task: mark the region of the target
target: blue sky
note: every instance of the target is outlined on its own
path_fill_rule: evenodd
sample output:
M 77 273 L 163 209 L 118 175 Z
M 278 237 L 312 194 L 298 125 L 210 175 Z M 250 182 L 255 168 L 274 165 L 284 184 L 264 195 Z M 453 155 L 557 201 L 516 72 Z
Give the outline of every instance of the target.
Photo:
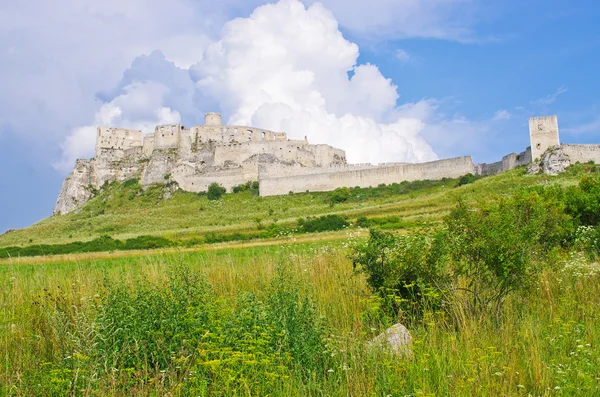
M 83 1 L 61 0 L 51 3 L 40 0 L 0 3 L 0 193 L 0 233 L 8 229 L 24 227 L 50 215 L 63 179 L 67 176 L 75 158 L 93 156 L 94 127 L 101 124 L 137 127 L 149 132 L 155 123 L 177 121 L 190 125 L 201 122 L 204 112 L 221 111 L 228 120 L 284 130 L 291 136 L 309 135 L 309 141 L 342 146 L 355 161 L 417 161 L 471 154 L 476 162 L 489 162 L 528 146 L 527 119 L 532 116 L 558 114 L 561 141 L 575 143 L 600 143 L 600 26 L 600 5 L 592 1 L 379 0 L 361 1 L 343 0 L 270 2 L 257 0 L 177 0 Z

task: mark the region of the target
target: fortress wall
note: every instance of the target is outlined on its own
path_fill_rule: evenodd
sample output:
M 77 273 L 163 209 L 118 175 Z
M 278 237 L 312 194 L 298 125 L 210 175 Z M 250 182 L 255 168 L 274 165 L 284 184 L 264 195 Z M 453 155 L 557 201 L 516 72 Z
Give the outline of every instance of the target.
M 163 125 L 155 127 L 154 140 L 154 148 L 157 149 L 178 148 L 180 132 L 186 128 L 178 124 L 172 124 L 170 125 Z
M 342 164 L 323 167 L 304 167 L 296 165 L 297 166 L 283 166 L 276 164 L 272 165 L 261 165 L 260 177 L 265 179 L 276 178 L 300 175 L 309 175 L 331 173 L 352 171 L 367 170 L 381 167 L 370 164 Z
M 96 153 L 99 153 L 101 149 L 109 149 L 124 150 L 136 147 L 142 147 L 142 132 L 139 130 L 133 130 L 118 128 L 98 127 L 96 139 Z
M 461 176 L 468 173 L 475 173 L 475 168 L 471 156 L 455 158 L 425 163 L 374 167 L 370 169 L 352 170 L 305 175 L 274 178 L 260 178 L 260 196 L 267 196 L 285 194 L 289 192 L 320 191 L 330 191 L 340 187 L 352 187 L 356 186 L 363 187 L 376 186 L 380 184 L 388 184 L 414 180 L 452 178 Z
M 305 166 L 315 166 L 314 157 L 309 151 L 305 150 L 308 145 L 305 141 L 260 141 L 256 142 L 233 143 L 215 147 L 215 164 L 221 165 L 228 161 L 238 164 L 250 157 L 257 154 L 271 154 L 286 162 L 292 162 L 296 161 Z
M 330 164 L 346 164 L 346 156 L 345 151 L 340 149 L 336 149 L 329 145 L 321 144 L 316 145 L 307 145 L 306 149 L 311 152 L 314 156 L 316 164 L 321 167 L 326 166 Z
M 245 126 L 231 126 L 209 125 L 205 125 L 203 126 L 194 126 L 191 130 L 196 132 L 199 143 L 205 143 L 209 141 L 228 143 L 232 141 L 243 142 L 286 141 L 287 137 L 285 133 L 281 133 Z
M 210 175 L 206 174 L 200 174 L 190 175 L 183 177 L 176 174 L 172 177 L 184 191 L 198 192 L 207 191 L 210 184 L 215 182 L 226 188 L 229 193 L 233 187 L 250 181 L 254 181 L 258 180 L 258 173 L 256 168 L 246 167 L 242 167 L 235 169 L 210 172 Z
M 563 151 L 569 158 L 571 164 L 575 164 L 576 162 L 585 163 L 591 160 L 596 163 L 600 164 L 600 144 L 562 144 L 561 147 Z
M 476 174 L 481 175 L 493 175 L 501 172 L 504 171 L 504 166 L 503 161 L 497 161 L 499 162 L 491 163 L 483 163 L 479 164 L 475 167 L 476 171 Z
M 152 134 L 148 134 L 144 137 L 143 146 L 143 155 L 147 157 L 151 156 L 154 149 L 155 133 L 150 133 Z

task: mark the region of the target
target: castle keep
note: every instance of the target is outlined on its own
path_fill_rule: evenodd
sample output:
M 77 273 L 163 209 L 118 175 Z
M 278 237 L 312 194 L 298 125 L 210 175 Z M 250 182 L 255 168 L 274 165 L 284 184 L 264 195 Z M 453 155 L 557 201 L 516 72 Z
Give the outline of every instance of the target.
M 367 164 L 355 165 L 347 164 L 345 151 L 322 144 L 311 144 L 306 140 L 289 140 L 285 133 L 244 126 L 224 126 L 218 113 L 207 113 L 204 125 L 188 128 L 179 124 L 161 125 L 144 137 L 142 131 L 119 128 L 99 127 L 97 131 L 95 156 L 90 160 L 78 159 L 74 169 L 64 182 L 54 209 L 54 214 L 65 214 L 79 207 L 93 196 L 92 189 L 98 189 L 107 181 L 120 181 L 139 177 L 142 185 L 174 181 L 183 190 L 194 192 L 206 191 L 211 183 L 215 182 L 228 189 L 248 181 L 259 181 L 260 196 L 286 194 L 290 192 L 327 191 L 342 187 L 366 187 L 405 181 L 428 179 L 455 178 L 469 173 L 486 175 L 493 174 L 538 161 L 552 148 L 560 150 L 562 163 L 593 161 L 600 162 L 600 145 L 560 145 L 556 116 L 529 119 L 531 146 L 521 153 L 509 154 L 496 163 L 474 165 L 470 156 L 461 157 L 416 164 L 396 163 L 376 165 Z

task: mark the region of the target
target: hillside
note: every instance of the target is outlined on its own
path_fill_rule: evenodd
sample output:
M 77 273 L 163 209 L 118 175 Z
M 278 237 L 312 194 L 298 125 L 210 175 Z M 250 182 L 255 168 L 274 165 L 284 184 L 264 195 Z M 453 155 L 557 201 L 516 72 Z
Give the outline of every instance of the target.
M 353 188 L 343 201 L 332 199 L 332 193 L 304 193 L 270 197 L 257 197 L 250 191 L 224 195 L 218 200 L 209 200 L 206 194 L 197 194 L 179 190 L 173 191 L 167 186 L 159 184 L 144 188 L 134 179 L 121 183 L 113 183 L 102 188 L 95 197 L 78 210 L 65 215 L 54 215 L 27 228 L 7 232 L 0 236 L 0 246 L 28 246 L 36 244 L 62 244 L 78 241 L 89 241 L 104 235 L 117 239 L 128 239 L 143 235 L 161 236 L 177 242 L 200 241 L 206 235 L 215 235 L 247 234 L 253 238 L 269 227 L 289 232 L 296 228 L 298 219 L 333 214 L 340 215 L 352 223 L 362 217 L 379 219 L 388 218 L 389 228 L 403 229 L 417 227 L 438 222 L 456 202 L 458 197 L 474 200 L 496 194 L 507 194 L 521 187 L 548 182 L 564 184 L 576 183 L 578 172 L 566 173 L 558 177 L 524 175 L 524 169 L 517 170 L 483 178 L 461 187 L 458 179 L 408 182 L 375 188 Z

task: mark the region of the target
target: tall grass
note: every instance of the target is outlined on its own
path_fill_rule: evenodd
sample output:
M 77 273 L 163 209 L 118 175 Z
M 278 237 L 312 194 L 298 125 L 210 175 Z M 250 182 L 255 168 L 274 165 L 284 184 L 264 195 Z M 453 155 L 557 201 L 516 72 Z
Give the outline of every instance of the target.
M 1 382 L 3 395 L 213 395 L 382 396 L 427 395 L 446 396 L 597 395 L 600 391 L 600 321 L 597 315 L 600 305 L 600 273 L 597 266 L 578 256 L 568 257 L 542 272 L 533 290 L 525 296 L 511 298 L 504 306 L 499 320 L 473 317 L 466 312 L 459 323 L 450 322 L 442 312 L 428 312 L 412 329 L 414 359 L 405 360 L 365 347 L 365 342 L 389 325 L 386 320 L 370 314 L 377 312 L 377 299 L 369 294 L 363 275 L 353 274 L 347 250 L 338 244 L 322 243 L 296 246 L 267 247 L 56 264 L 8 266 L 1 268 L 0 325 Z M 106 337 L 121 338 L 121 343 L 111 343 Z M 155 325 L 155 319 L 167 320 Z

